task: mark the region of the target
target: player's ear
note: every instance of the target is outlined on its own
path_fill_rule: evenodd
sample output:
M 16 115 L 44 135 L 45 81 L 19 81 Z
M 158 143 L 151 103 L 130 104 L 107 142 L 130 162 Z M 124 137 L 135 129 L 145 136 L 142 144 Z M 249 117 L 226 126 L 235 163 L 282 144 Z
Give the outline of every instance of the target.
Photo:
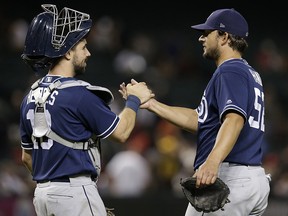
M 224 32 L 220 32 L 219 35 L 221 41 L 221 45 L 223 45 L 229 42 L 230 39 L 229 34 L 230 33 Z
M 226 32 L 225 32 L 223 36 L 225 40 L 230 40 L 230 34 Z
M 72 57 L 72 52 L 70 49 L 64 56 L 65 59 L 70 60 Z

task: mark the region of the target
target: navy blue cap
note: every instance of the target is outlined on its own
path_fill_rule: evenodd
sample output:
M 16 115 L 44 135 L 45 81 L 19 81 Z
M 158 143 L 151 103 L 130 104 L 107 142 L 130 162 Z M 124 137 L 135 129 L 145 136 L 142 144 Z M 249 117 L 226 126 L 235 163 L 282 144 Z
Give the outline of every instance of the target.
M 218 30 L 222 31 L 227 32 L 236 36 L 244 37 L 242 38 L 248 37 L 248 24 L 244 17 L 238 12 L 233 8 L 231 9 L 220 9 L 213 12 L 210 15 L 207 19 L 205 23 L 191 26 L 194 29 L 203 31 L 206 30 Z

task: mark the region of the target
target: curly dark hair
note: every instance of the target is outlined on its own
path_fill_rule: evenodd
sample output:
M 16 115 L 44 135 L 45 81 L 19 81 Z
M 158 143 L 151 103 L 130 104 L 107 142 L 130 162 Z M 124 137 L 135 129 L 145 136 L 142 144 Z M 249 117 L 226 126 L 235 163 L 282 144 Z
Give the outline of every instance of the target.
M 228 33 L 228 36 L 230 40 L 229 46 L 234 50 L 240 51 L 241 55 L 243 55 L 245 51 L 248 47 L 248 43 L 245 38 Z M 218 30 L 219 37 L 220 36 L 221 36 L 225 34 L 225 32 L 223 31 Z

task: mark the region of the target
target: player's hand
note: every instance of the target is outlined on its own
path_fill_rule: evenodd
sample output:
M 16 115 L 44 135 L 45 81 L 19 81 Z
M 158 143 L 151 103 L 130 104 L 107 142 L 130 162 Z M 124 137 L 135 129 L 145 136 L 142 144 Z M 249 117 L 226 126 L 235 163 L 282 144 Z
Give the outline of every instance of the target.
M 118 90 L 124 99 L 127 100 L 128 94 L 126 87 L 126 85 L 124 82 L 120 84 L 120 89 Z M 134 85 L 138 83 L 136 80 L 132 79 L 131 80 L 131 84 Z M 144 81 L 143 83 L 145 84 Z
M 137 82 L 136 80 L 132 79 L 131 78 L 131 83 L 130 83 L 125 86 L 125 83 L 120 84 L 120 87 L 119 91 L 124 99 L 127 99 L 128 95 L 134 95 L 138 97 L 140 99 L 141 103 L 142 104 L 149 100 L 149 99 L 154 97 L 155 95 L 152 91 L 152 90 L 148 88 L 145 82 Z
M 122 96 L 123 98 L 123 99 L 127 100 L 128 95 L 127 92 L 126 88 L 126 84 L 124 82 L 120 84 L 120 89 L 118 90 Z
M 218 166 L 220 166 L 216 163 L 211 162 L 208 160 L 206 160 L 196 171 L 193 176 L 193 177 L 197 177 L 196 186 L 197 188 L 213 184 L 218 176 Z

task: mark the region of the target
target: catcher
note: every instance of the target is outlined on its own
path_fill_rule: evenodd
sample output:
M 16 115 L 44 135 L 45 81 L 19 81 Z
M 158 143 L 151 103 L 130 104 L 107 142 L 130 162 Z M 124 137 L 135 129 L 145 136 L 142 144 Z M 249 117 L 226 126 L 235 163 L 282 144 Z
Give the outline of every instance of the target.
M 265 106 L 263 85 L 259 74 L 243 57 L 244 52 L 248 46 L 247 40 L 248 34 L 248 25 L 244 17 L 234 9 L 221 9 L 213 12 L 204 23 L 192 27 L 200 32 L 199 42 L 203 45 L 203 57 L 214 61 L 217 67 L 204 91 L 200 105 L 195 109 L 166 105 L 153 98 L 140 106 L 145 108 L 172 123 L 192 133 L 197 132 L 197 149 L 194 163 L 195 175 L 195 186 L 189 184 L 185 191 L 191 192 L 191 198 L 195 193 L 194 203 L 202 203 L 203 208 L 195 205 L 190 201 L 185 216 L 199 216 L 203 214 L 211 216 L 259 216 L 263 214 L 267 206 L 270 189 L 269 181 L 262 166 L 263 151 L 262 147 L 265 128 L 264 119 Z M 204 198 L 210 195 L 218 184 L 218 176 L 229 188 L 229 196 L 227 196 L 228 189 L 222 184 L 222 188 L 226 193 L 216 191 L 213 199 L 221 201 L 218 205 L 204 206 L 208 203 Z M 125 89 L 122 84 L 119 91 L 125 94 Z M 184 188 L 187 184 L 182 180 Z M 225 198 L 217 198 L 218 195 Z
M 37 183 L 34 193 L 33 202 L 37 216 L 77 216 L 81 215 L 90 216 L 94 215 L 101 216 L 113 215 L 112 209 L 107 209 L 98 191 L 96 183 L 101 173 L 101 141 L 107 139 L 119 143 L 125 143 L 129 137 L 135 125 L 138 109 L 141 103 L 154 96 L 144 82 L 137 85 L 126 85 L 129 95 L 124 107 L 119 115 L 111 111 L 110 105 L 114 99 L 112 92 L 104 87 L 92 85 L 78 78 L 85 74 L 88 59 L 91 55 L 88 49 L 88 34 L 92 26 L 92 21 L 89 14 L 65 7 L 60 10 L 53 4 L 41 4 L 43 11 L 33 18 L 27 33 L 22 59 L 39 75 L 47 72 L 34 83 L 22 102 L 20 110 L 20 130 L 22 153 L 22 161 L 31 174 L 33 179 Z

